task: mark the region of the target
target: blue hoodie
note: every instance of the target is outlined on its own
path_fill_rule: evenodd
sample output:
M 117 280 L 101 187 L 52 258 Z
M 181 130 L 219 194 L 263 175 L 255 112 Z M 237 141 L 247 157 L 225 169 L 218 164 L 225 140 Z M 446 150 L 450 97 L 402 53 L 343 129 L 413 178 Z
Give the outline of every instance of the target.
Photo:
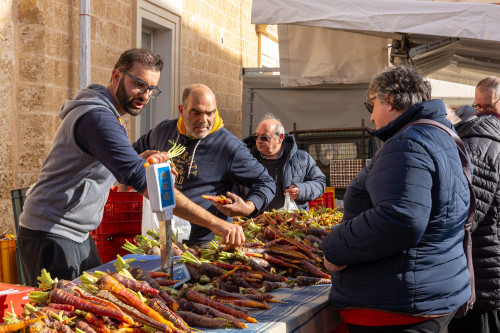
M 23 212 L 20 217 L 20 225 L 29 229 L 53 233 L 81 243 L 87 239 L 90 231 L 96 230 L 102 220 L 103 210 L 108 197 L 110 188 L 117 178 L 123 184 L 132 186 L 141 194 L 146 188 L 145 172 L 142 165 L 144 161 L 131 147 L 125 129 L 119 121 L 120 115 L 114 107 L 112 98 L 104 86 L 94 84 L 78 91 L 74 99 L 65 102 L 59 116 L 63 120 L 57 131 L 52 148 L 43 165 L 37 183 L 32 186 L 26 199 Z
M 469 211 L 470 195 L 467 181 L 463 171 L 456 144 L 450 136 L 440 129 L 428 126 L 412 126 L 399 133 L 399 129 L 409 122 L 423 118 L 435 120 L 451 128 L 451 124 L 446 118 L 446 109 L 442 101 L 434 100 L 414 105 L 386 126 L 372 133 L 386 142 L 370 162 L 349 185 L 344 197 L 344 217 L 341 225 L 335 226 L 323 242 L 323 249 L 326 260 L 336 265 L 348 265 L 344 270 L 332 273 L 331 304 L 337 308 L 363 308 L 383 310 L 416 315 L 437 315 L 451 312 L 466 302 L 471 295 L 470 280 L 463 248 L 464 226 Z
M 157 150 L 168 151 L 172 145 L 169 139 L 187 148 L 185 153 L 172 159 L 179 174 L 176 179 L 175 187 L 194 202 L 220 218 L 228 221 L 232 220 L 216 209 L 209 200 L 203 199 L 201 195 L 226 195 L 226 192 L 231 190 L 235 184 L 240 184 L 251 189 L 245 200 L 251 200 L 256 207 L 255 214 L 268 205 L 274 196 L 275 190 L 275 184 L 265 168 L 252 156 L 244 144 L 237 138 L 223 127 L 217 129 L 202 139 L 191 138 L 179 132 L 178 127 L 179 119 L 163 121 L 133 144 L 134 149 L 139 153 L 148 150 Z M 189 245 L 207 242 L 214 238 L 213 232 L 206 228 L 192 223 L 191 236 L 185 243 Z

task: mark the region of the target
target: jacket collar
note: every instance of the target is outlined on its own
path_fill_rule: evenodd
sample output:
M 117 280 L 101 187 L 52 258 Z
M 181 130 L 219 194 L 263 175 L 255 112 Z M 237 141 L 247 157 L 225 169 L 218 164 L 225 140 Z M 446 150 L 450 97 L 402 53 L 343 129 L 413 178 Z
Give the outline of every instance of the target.
M 387 125 L 377 130 L 368 129 L 369 132 L 383 141 L 387 140 L 391 137 L 401 128 L 406 124 L 419 119 L 431 119 L 439 122 L 451 128 L 453 127 L 450 122 L 446 119 L 446 108 L 444 102 L 441 100 L 431 100 L 415 104 Z

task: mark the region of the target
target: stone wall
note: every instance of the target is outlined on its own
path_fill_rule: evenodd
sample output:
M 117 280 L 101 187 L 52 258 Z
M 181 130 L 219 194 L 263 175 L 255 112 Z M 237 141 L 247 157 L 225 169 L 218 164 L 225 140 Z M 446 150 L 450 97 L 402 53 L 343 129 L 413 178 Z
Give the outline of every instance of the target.
M 194 83 L 203 83 L 210 87 L 216 95 L 218 109 L 227 129 L 240 138 L 242 130 L 241 116 L 242 84 L 240 73 L 242 67 L 257 67 L 257 37 L 254 25 L 250 24 L 251 0 L 209 0 L 197 1 L 185 0 L 183 4 L 182 31 L 182 57 L 181 92 L 187 86 Z M 222 45 L 221 36 L 225 39 Z
M 1 142 L 0 187 L 0 232 L 8 229 L 13 231 L 14 225 L 10 190 L 29 186 L 36 181 L 43 162 L 50 149 L 56 131 L 60 123 L 58 114 L 64 100 L 72 98 L 78 88 L 78 59 L 79 1 L 51 0 L 5 0 L 0 2 L 0 91 L 11 98 L 4 99 L 2 107 L 4 114 L 0 123 Z M 110 71 L 120 53 L 131 46 L 131 0 L 91 0 L 91 82 L 105 84 L 109 81 Z
M 2 102 L 2 115 L 0 122 L 0 232 L 6 230 L 15 231 L 10 190 L 29 186 L 36 181 L 43 162 L 50 149 L 56 131 L 60 123 L 58 113 L 64 100 L 72 98 L 78 88 L 78 58 L 79 0 L 1 0 L 0 5 L 0 91 L 5 98 Z M 250 24 L 251 0 L 206 0 L 184 0 L 181 35 L 182 51 L 180 92 L 189 84 L 200 82 L 210 86 L 216 94 L 219 109 L 227 128 L 237 136 L 241 136 L 241 100 L 242 82 L 239 78 L 241 67 L 255 67 L 257 62 L 257 39 L 254 26 Z M 91 81 L 105 85 L 109 82 L 112 67 L 123 50 L 132 47 L 133 26 L 132 8 L 134 0 L 91 0 Z M 124 121 L 130 132 L 131 118 L 125 117 Z M 224 44 L 220 42 L 221 30 L 224 36 Z

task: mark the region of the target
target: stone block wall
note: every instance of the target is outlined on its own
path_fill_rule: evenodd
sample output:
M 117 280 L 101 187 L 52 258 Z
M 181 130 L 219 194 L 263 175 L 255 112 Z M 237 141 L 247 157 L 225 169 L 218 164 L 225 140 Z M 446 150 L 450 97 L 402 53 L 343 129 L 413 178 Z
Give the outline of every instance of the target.
M 79 1 L 51 0 L 5 0 L 0 2 L 0 90 L 7 98 L 3 101 L 0 125 L 0 231 L 9 230 L 14 231 L 14 221 L 10 190 L 27 187 L 36 181 L 43 162 L 52 145 L 53 139 L 60 122 L 58 115 L 64 100 L 72 98 L 78 89 L 78 63 Z M 131 47 L 131 12 L 132 0 L 91 0 L 91 81 L 106 85 L 110 77 L 110 70 L 123 50 Z

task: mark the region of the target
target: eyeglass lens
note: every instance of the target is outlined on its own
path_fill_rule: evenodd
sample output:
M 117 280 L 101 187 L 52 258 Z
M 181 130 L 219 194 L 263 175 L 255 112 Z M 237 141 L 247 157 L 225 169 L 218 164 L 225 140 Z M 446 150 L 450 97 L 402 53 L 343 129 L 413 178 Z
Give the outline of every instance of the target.
M 365 101 L 364 104 L 370 114 L 371 113 L 373 112 L 373 108 L 374 108 L 373 102 L 370 102 L 376 98 L 376 95 L 372 97 Z
M 495 108 L 496 104 L 500 101 L 500 99 L 498 100 L 492 104 L 488 104 L 484 105 L 476 104 L 475 100 L 472 105 L 473 108 L 476 109 L 490 110 Z
M 135 87 L 134 88 L 138 93 L 142 94 L 147 91 L 151 98 L 156 98 L 161 92 L 161 90 L 157 87 L 152 87 L 150 86 L 145 82 L 137 79 L 133 76 L 127 72 L 123 72 L 128 76 L 132 78 L 132 79 L 136 81 Z

